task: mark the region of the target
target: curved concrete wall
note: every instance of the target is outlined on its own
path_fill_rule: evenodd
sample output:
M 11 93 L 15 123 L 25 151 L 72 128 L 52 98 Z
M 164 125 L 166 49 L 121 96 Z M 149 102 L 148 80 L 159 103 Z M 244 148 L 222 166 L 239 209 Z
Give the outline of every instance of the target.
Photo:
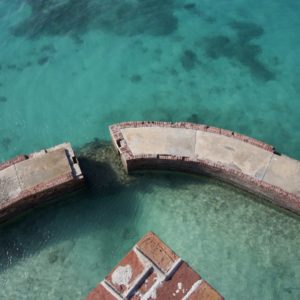
M 275 151 L 274 147 L 249 137 L 230 131 L 205 125 L 182 122 L 178 123 L 160 122 L 125 122 L 109 126 L 113 144 L 120 154 L 123 164 L 127 172 L 145 169 L 163 169 L 206 174 L 233 184 L 251 192 L 269 199 L 273 203 L 300 215 L 300 162 L 280 154 Z

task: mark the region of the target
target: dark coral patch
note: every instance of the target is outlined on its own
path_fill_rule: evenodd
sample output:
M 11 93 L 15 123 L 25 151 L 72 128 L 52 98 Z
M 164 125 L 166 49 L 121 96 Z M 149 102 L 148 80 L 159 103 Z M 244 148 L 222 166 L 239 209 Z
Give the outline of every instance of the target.
M 7 151 L 10 147 L 12 142 L 11 138 L 7 137 L 5 137 L 1 139 L 0 144 L 3 149 Z
M 56 49 L 53 44 L 47 44 L 41 47 L 41 52 L 50 53 L 52 54 L 56 52 Z
M 260 26 L 254 23 L 234 20 L 229 23 L 229 25 L 232 29 L 236 30 L 238 38 L 240 41 L 244 41 L 248 42 L 255 38 L 257 38 L 263 35 L 264 33 L 264 29 Z
M 44 57 L 40 57 L 37 61 L 37 62 L 39 65 L 43 65 L 47 63 L 49 61 L 49 57 L 47 56 L 42 56 Z
M 148 34 L 153 35 L 168 35 L 177 29 L 177 20 L 173 13 L 173 0 L 167 0 L 163 1 L 157 0 L 141 0 L 134 2 L 130 1 L 108 0 L 97 1 L 93 0 L 65 0 L 61 1 L 57 0 L 50 1 L 40 0 L 27 0 L 27 4 L 31 7 L 31 15 L 11 30 L 15 36 L 26 36 L 30 38 L 36 38 L 42 36 L 51 36 L 60 35 L 79 36 L 90 30 L 97 29 L 105 30 L 122 35 Z
M 28 61 L 24 64 L 24 68 L 31 67 L 32 66 L 32 62 Z
M 184 4 L 183 8 L 184 6 L 184 9 L 188 10 L 192 10 L 196 8 L 196 4 L 194 3 L 186 3 L 188 4 Z
M 138 74 L 134 74 L 136 75 L 132 75 L 130 78 L 131 82 L 136 83 L 140 82 L 142 80 L 142 76 Z
M 180 60 L 182 65 L 185 70 L 189 71 L 195 68 L 196 65 L 198 61 L 196 53 L 191 50 L 185 50 L 182 54 Z
M 1 103 L 7 102 L 8 98 L 7 100 L 7 97 L 4 96 L 0 96 L 0 102 L 3 102 Z M 2 85 L 1 83 L 0 86 Z
M 198 115 L 199 114 L 194 113 L 192 114 L 187 118 L 187 122 L 196 123 L 200 123 L 200 119 Z
M 18 66 L 15 64 L 8 64 L 7 67 L 7 69 L 12 70 L 17 70 Z
M 37 0 L 27 0 L 27 4 L 31 7 L 31 14 L 29 17 L 12 29 L 13 34 L 22 36 L 24 35 L 32 38 L 44 35 L 63 35 L 68 34 L 73 31 L 84 31 L 89 21 L 89 17 L 86 13 L 90 1 L 76 0 L 53 1 Z
M 205 51 L 207 56 L 213 59 L 217 59 L 223 57 L 237 61 L 242 65 L 248 68 L 251 74 L 256 78 L 260 80 L 266 81 L 274 80 L 276 76 L 264 62 L 259 57 L 262 52 L 262 48 L 257 44 L 253 42 L 253 39 L 260 37 L 264 32 L 263 28 L 255 24 L 244 22 L 234 21 L 229 24 L 231 28 L 235 30 L 236 36 L 232 38 L 224 35 L 220 35 L 206 38 L 204 41 L 205 45 Z

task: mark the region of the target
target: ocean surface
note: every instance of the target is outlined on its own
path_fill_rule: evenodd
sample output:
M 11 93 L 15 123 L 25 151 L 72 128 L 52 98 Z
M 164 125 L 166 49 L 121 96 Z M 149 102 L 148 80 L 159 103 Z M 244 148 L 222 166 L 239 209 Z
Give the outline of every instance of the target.
M 265 204 L 261 199 L 210 178 L 172 173 L 139 173 L 129 180 L 120 169 L 112 166 L 116 159 L 109 144 L 108 125 L 120 121 L 139 120 L 187 121 L 212 125 L 240 132 L 274 145 L 279 152 L 300 160 L 300 2 L 296 0 L 220 0 L 214 1 L 150 0 L 0 0 L 0 162 L 22 153 L 28 153 L 69 141 L 81 156 L 82 166 L 88 176 L 88 188 L 76 194 L 69 195 L 50 205 L 40 208 L 9 224 L 0 227 L 0 300 L 40 299 L 59 300 L 82 299 L 114 266 L 148 230 L 154 231 L 197 271 L 229 300 L 300 300 L 300 219 Z

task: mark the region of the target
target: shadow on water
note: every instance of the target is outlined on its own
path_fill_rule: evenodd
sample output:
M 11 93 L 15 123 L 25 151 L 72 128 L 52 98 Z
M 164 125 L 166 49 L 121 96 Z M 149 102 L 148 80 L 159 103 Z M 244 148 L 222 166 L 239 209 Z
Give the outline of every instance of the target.
M 131 238 L 136 238 L 137 234 L 135 228 L 140 193 L 150 193 L 153 187 L 147 183 L 154 179 L 156 183 L 174 188 L 174 182 L 167 173 L 138 173 L 134 176 L 128 176 L 124 171 L 118 155 L 110 143 L 94 140 L 77 150 L 78 159 L 86 180 L 86 189 L 61 198 L 54 204 L 38 208 L 11 222 L 0 227 L 0 272 L 4 271 L 20 261 L 62 241 L 70 241 L 66 249 L 62 248 L 50 250 L 48 258 L 50 264 L 59 260 L 63 261 L 67 255 L 75 240 L 80 236 L 86 236 L 92 233 L 101 232 L 101 237 L 105 242 L 100 250 L 109 259 L 113 249 L 119 248 L 121 244 Z M 180 180 L 176 180 L 176 186 L 182 186 L 186 184 L 186 178 L 178 176 Z M 199 181 L 199 177 L 188 181 L 205 182 L 205 179 Z
M 138 34 L 161 35 L 169 35 L 177 29 L 177 20 L 173 13 L 173 0 L 139 0 L 135 1 L 125 0 L 65 0 L 61 1 L 57 0 L 52 1 L 44 0 L 25 0 L 31 9 L 31 15 L 11 29 L 12 33 L 17 36 L 25 36 L 31 38 L 37 38 L 43 36 L 69 35 L 77 39 L 81 35 L 90 30 L 99 29 L 114 33 L 120 35 L 132 36 Z
M 82 170 L 85 175 L 87 188 L 84 190 L 59 199 L 61 200 L 52 205 L 36 209 L 11 223 L 3 225 L 0 229 L 0 272 L 13 265 L 19 261 L 40 251 L 44 248 L 61 241 L 68 240 L 74 240 L 77 236 L 85 235 L 98 230 L 118 228 L 131 228 L 135 222 L 134 212 L 137 204 L 134 193 L 130 193 L 130 202 L 122 195 L 129 187 L 129 179 L 123 179 L 118 175 L 115 168 L 118 163 L 110 165 L 107 161 L 117 156 L 110 145 L 95 141 L 79 150 L 79 158 Z M 106 253 L 110 253 L 114 246 L 106 242 L 103 248 Z M 56 256 L 50 253 L 49 262 L 54 261 Z M 106 238 L 114 244 L 119 240 Z M 105 161 L 98 161 L 108 156 L 111 157 Z M 89 155 L 90 150 L 94 155 Z M 124 170 L 120 170 L 121 175 Z M 93 152 L 96 148 L 98 151 Z
M 132 245 L 139 237 L 139 233 L 136 227 L 138 216 L 139 205 L 142 195 L 153 192 L 153 188 L 161 187 L 172 189 L 185 189 L 189 192 L 190 184 L 204 185 L 211 184 L 211 179 L 201 176 L 188 176 L 181 174 L 165 172 L 138 172 L 133 176 L 126 176 L 117 153 L 109 143 L 94 140 L 77 150 L 78 157 L 82 170 L 85 175 L 87 188 L 77 193 L 64 197 L 53 205 L 39 208 L 12 223 L 0 227 L 0 273 L 13 266 L 17 263 L 49 247 L 48 258 L 49 265 L 56 262 L 63 262 L 79 237 L 84 236 L 91 236 L 100 239 L 102 256 L 107 258 L 107 263 L 113 263 L 115 259 L 113 252 L 121 247 L 122 253 L 126 253 L 129 240 Z M 161 205 L 170 206 L 169 199 L 161 199 Z M 208 201 L 208 210 L 216 208 Z M 59 246 L 59 242 L 67 242 L 63 246 Z M 108 269 L 113 266 L 109 264 Z

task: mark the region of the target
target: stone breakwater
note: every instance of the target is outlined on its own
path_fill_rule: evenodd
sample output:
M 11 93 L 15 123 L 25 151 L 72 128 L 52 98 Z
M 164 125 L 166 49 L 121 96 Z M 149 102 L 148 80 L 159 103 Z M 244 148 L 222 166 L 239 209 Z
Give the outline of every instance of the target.
M 272 203 L 300 215 L 300 162 L 289 157 L 276 152 L 274 147 L 252 138 L 231 131 L 205 125 L 182 122 L 175 123 L 163 122 L 125 122 L 110 126 L 110 133 L 114 145 L 121 157 L 125 170 L 129 173 L 136 170 L 151 169 L 162 169 L 207 174 L 232 184 L 270 200 Z
M 153 299 L 160 300 L 172 299 L 177 300 L 225 300 L 222 296 L 204 280 L 185 262 L 179 257 L 153 233 L 149 232 L 133 248 L 105 278 L 88 296 L 85 300 L 120 300 L 124 299 L 139 300 L 149 300 Z
M 65 192 L 73 190 L 83 185 L 83 177 L 76 156 L 75 156 L 70 144 L 66 143 L 28 155 L 21 155 L 0 165 L 0 222 L 4 222 L 17 215 L 44 202 L 49 199 Z

